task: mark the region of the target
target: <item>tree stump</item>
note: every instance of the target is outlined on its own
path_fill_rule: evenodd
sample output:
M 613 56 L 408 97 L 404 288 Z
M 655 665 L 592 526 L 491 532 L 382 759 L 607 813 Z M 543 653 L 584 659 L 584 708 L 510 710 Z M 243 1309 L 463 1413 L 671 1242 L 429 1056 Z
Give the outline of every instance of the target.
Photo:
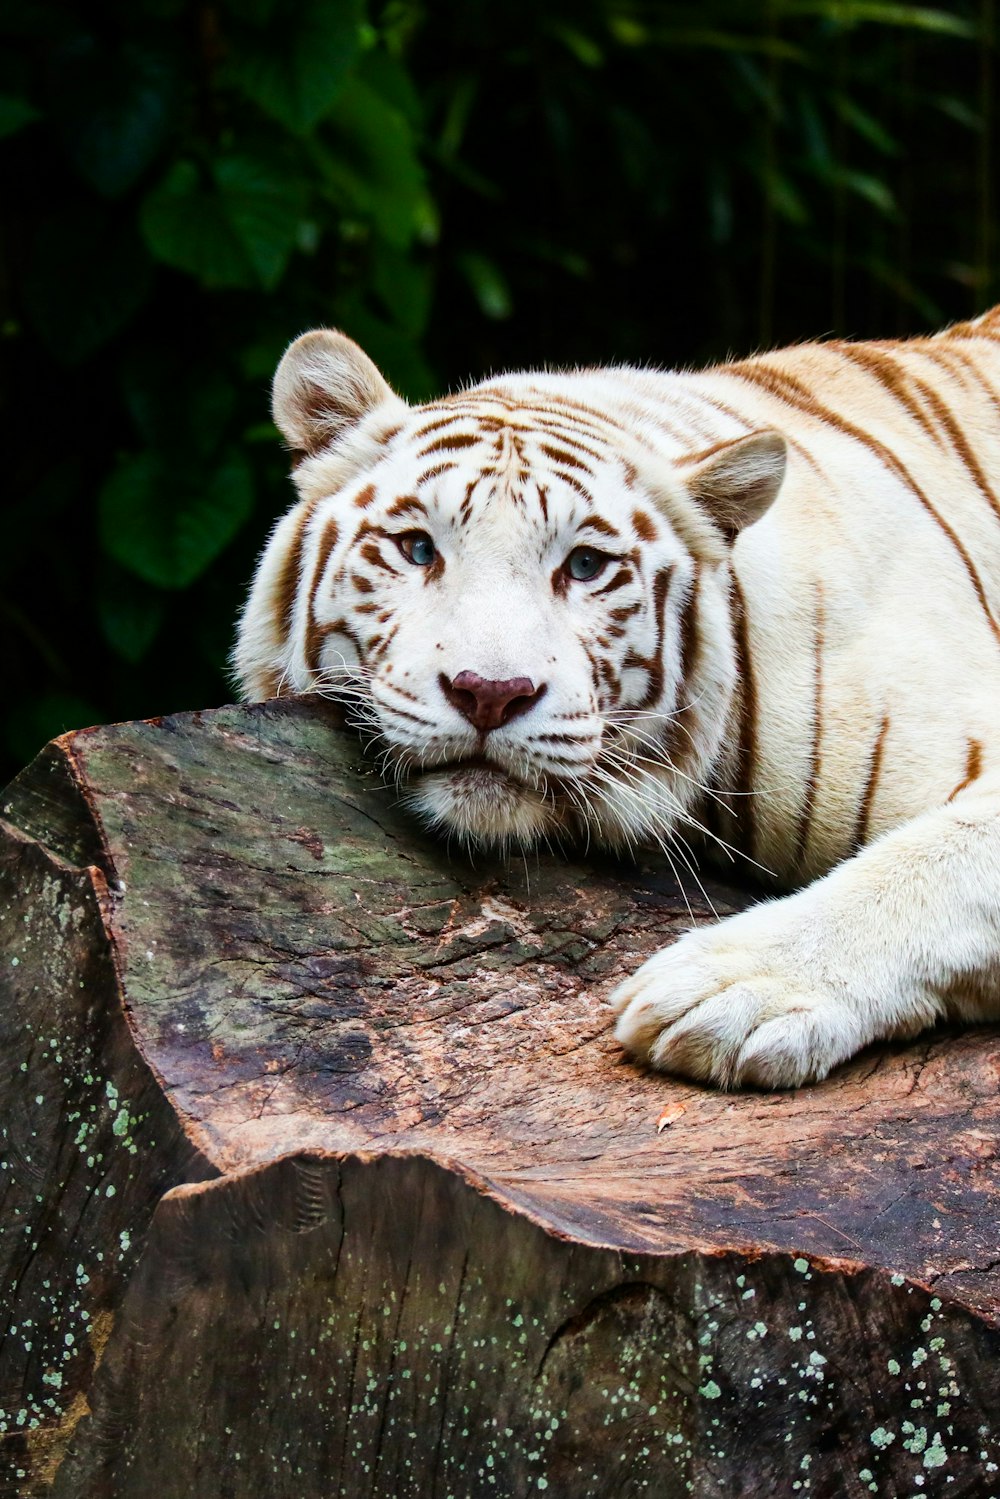
M 358 743 L 322 702 L 281 701 L 72 733 L 51 745 L 2 797 L 2 1003 L 4 1336 L 0 1396 L 7 1494 L 79 1499 L 325 1499 L 329 1496 L 735 1496 L 999 1495 L 997 1146 L 1000 1033 L 987 1028 L 870 1050 L 823 1084 L 796 1093 L 724 1095 L 652 1074 L 622 1059 L 604 1000 L 616 980 L 709 908 L 693 882 L 683 891 L 658 866 L 534 857 L 473 863 L 425 837 L 364 765 Z M 720 912 L 747 898 L 709 885 Z

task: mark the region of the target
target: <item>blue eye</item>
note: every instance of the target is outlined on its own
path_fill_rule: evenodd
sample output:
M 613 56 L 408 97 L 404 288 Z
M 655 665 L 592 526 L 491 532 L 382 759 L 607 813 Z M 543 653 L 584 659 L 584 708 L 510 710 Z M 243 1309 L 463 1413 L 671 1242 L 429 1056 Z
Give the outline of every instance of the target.
M 577 581 L 589 581 L 597 577 L 605 568 L 611 559 L 609 555 L 591 547 L 581 546 L 574 549 L 567 558 L 563 566 L 568 576 Z
M 422 567 L 430 566 L 438 556 L 434 543 L 430 536 L 423 532 L 408 532 L 395 538 L 397 544 L 404 557 L 414 565 Z

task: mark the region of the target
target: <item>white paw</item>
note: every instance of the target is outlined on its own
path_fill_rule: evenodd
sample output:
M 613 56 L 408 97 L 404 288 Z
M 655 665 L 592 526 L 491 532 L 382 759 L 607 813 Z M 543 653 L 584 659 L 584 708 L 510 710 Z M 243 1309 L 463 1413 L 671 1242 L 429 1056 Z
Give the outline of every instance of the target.
M 856 1006 L 816 971 L 814 940 L 798 941 L 797 936 L 815 938 L 815 932 L 788 920 L 787 902 L 775 902 L 688 934 L 647 961 L 610 996 L 619 1016 L 615 1035 L 628 1050 L 655 1067 L 727 1088 L 755 1086 L 767 1089 L 792 1087 L 820 1078 L 870 1040 Z

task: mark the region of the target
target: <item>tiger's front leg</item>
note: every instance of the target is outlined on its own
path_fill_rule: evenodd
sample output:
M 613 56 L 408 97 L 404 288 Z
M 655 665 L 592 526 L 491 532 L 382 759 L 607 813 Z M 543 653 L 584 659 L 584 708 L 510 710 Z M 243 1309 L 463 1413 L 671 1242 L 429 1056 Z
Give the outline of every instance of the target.
M 977 781 L 953 801 L 890 832 L 810 886 L 689 934 L 648 961 L 611 996 L 619 1015 L 615 1034 L 626 1048 L 658 1068 L 722 1086 L 792 1087 L 819 1078 L 872 1041 L 912 1036 L 943 1018 L 977 1021 L 1000 1017 L 1000 779 Z

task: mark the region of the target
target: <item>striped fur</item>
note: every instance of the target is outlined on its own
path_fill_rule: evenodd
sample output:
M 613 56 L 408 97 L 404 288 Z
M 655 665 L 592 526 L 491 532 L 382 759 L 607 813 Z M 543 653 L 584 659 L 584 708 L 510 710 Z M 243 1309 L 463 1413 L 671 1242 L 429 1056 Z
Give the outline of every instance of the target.
M 276 379 L 275 416 L 301 459 L 294 472 L 300 497 L 265 549 L 241 624 L 235 660 L 244 695 L 346 690 L 421 815 L 446 831 L 494 843 L 579 835 L 617 847 L 653 842 L 686 864 L 691 836 L 737 849 L 780 886 L 797 892 L 688 935 L 643 966 L 615 995 L 623 1044 L 655 1065 L 726 1085 L 793 1085 L 819 1076 L 875 1038 L 912 1034 L 938 1019 L 1000 1016 L 1000 310 L 927 339 L 804 345 L 690 374 L 622 369 L 505 376 L 416 409 L 401 403 L 357 348 L 337 334 L 309 334 L 290 349 Z M 546 687 L 530 711 L 483 735 L 455 709 L 442 685 L 467 671 Z M 600 576 L 579 582 L 565 564 L 580 545 L 608 556 Z M 402 532 L 432 539 L 434 563 L 415 567 L 399 548 Z

